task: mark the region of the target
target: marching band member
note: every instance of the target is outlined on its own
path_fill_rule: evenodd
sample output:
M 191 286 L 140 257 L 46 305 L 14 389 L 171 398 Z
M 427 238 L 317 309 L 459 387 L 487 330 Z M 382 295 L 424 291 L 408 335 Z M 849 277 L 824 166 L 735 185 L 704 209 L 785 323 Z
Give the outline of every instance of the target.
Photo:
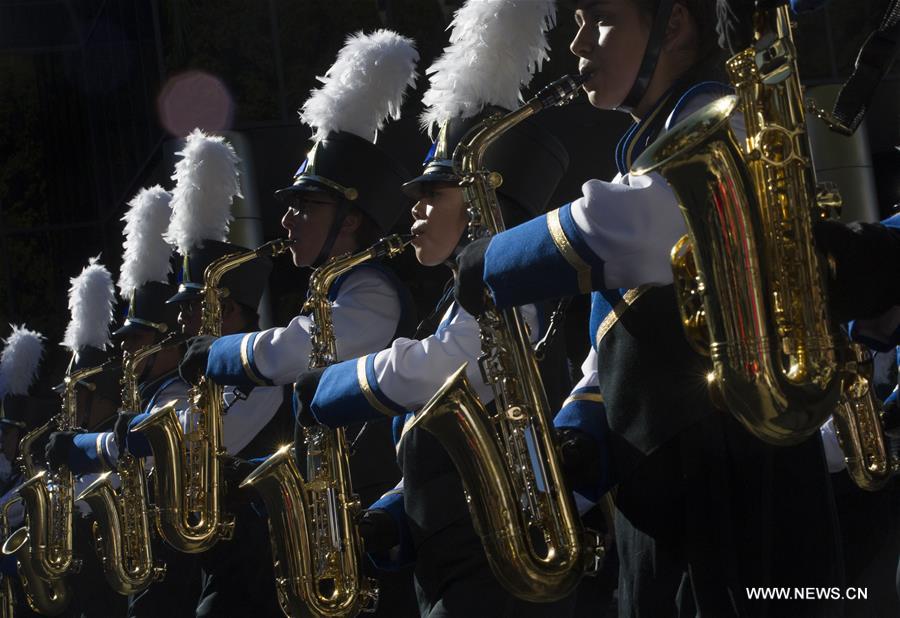
M 313 129 L 313 145 L 294 177 L 293 184 L 276 192 L 276 197 L 288 207 L 281 224 L 293 242 L 290 249 L 295 267 L 314 268 L 339 255 L 361 251 L 390 232 L 410 202 L 399 188 L 410 177 L 396 159 L 374 143 L 387 118 L 398 118 L 407 87 L 414 85 L 417 53 L 411 40 L 384 29 L 367 35 L 360 33 L 349 36 L 336 61 L 301 109 L 301 119 Z M 220 383 L 244 386 L 289 384 L 309 366 L 311 316 L 298 314 L 287 326 L 194 341 L 182 366 L 190 374 L 205 369 L 208 377 Z M 399 335 L 411 335 L 415 325 L 415 309 L 405 287 L 389 267 L 378 261 L 369 261 L 340 277 L 330 290 L 338 358 L 343 360 L 384 348 Z M 375 498 L 396 483 L 399 475 L 389 443 L 390 424 L 386 421 L 369 425 L 350 462 L 355 491 L 364 499 Z M 360 427 L 351 428 L 349 436 L 359 435 Z
M 449 456 L 435 437 L 420 428 L 405 430 L 415 411 L 423 406 L 456 368 L 468 361 L 467 375 L 483 402 L 491 402 L 494 394 L 479 373 L 480 333 L 474 318 L 445 296 L 414 339 L 399 338 L 387 349 L 300 376 L 296 386 L 301 418 L 312 416 L 328 426 L 339 426 L 365 419 L 393 417 L 395 441 L 404 477 L 400 486 L 369 507 L 359 527 L 371 551 L 376 560 L 388 553 L 414 559 L 416 589 L 421 616 L 564 616 L 571 612 L 572 598 L 544 605 L 517 601 L 494 578 L 469 513 L 460 479 Z M 415 255 L 424 266 L 439 266 L 451 259 L 465 243 L 468 220 L 458 177 L 449 158 L 464 135 L 492 112 L 517 106 L 521 85 L 526 84 L 545 54 L 544 31 L 553 20 L 552 3 L 518 2 L 468 3 L 455 14 L 450 45 L 429 71 L 431 86 L 424 98 L 427 107 L 422 124 L 439 129 L 420 176 L 403 186 L 408 195 L 418 200 L 412 211 Z M 501 136 L 486 153 L 486 168 L 500 172 L 504 180 L 498 191 L 505 221 L 520 221 L 542 211 L 569 163 L 567 153 L 556 140 L 533 122 L 526 121 Z M 533 338 L 541 334 L 534 306 L 525 310 Z
M 177 310 L 165 301 L 175 292 L 168 280 L 171 270 L 172 247 L 162 237 L 169 224 L 171 195 L 159 186 L 141 190 L 129 203 L 129 210 L 123 219 L 126 223 L 123 262 L 118 286 L 122 297 L 129 304 L 121 327 L 113 333 L 124 352 L 133 353 L 146 346 L 155 344 L 178 329 Z M 87 433 L 57 432 L 51 435 L 46 454 L 51 463 L 65 463 L 77 474 L 115 469 L 119 453 L 124 446 L 126 422 L 138 412 L 127 410 L 116 421 L 116 431 Z M 144 403 L 155 403 L 175 399 L 186 400 L 187 386 L 178 376 L 177 365 L 181 352 L 173 347 L 150 357 L 142 364 L 140 386 Z
M 456 294 L 461 306 L 480 314 L 485 285 L 500 308 L 594 290 L 591 323 L 593 347 L 585 364 L 587 373 L 574 396 L 592 395 L 589 404 L 597 414 L 593 428 L 580 425 L 601 450 L 598 493 L 617 483 L 615 529 L 620 560 L 619 615 L 742 615 L 768 610 L 770 615 L 822 615 L 839 611 L 840 603 L 751 602 L 745 590 L 747 586 L 841 585 L 840 560 L 833 515 L 834 508 L 818 434 L 796 447 L 773 447 L 752 437 L 730 416 L 714 411 L 706 389 L 707 360 L 691 350 L 681 329 L 669 263 L 670 248 L 686 231 L 674 194 L 659 175 L 632 177 L 628 172 L 637 155 L 679 119 L 728 91 L 715 81 L 723 61 L 716 49 L 713 22 L 715 4 L 709 0 L 609 1 L 580 0 L 574 13 L 579 29 L 571 45 L 583 73 L 591 74 L 584 87 L 593 106 L 630 112 L 636 121 L 615 150 L 620 173 L 611 183 L 592 179 L 583 185 L 584 196 L 553 212 L 471 246 L 461 257 Z
M 33 421 L 38 418 L 49 418 L 50 403 L 29 396 L 29 392 L 37 377 L 44 352 L 44 336 L 23 326 L 13 326 L 10 335 L 4 340 L 5 346 L 0 357 L 0 495 L 6 497 L 8 492 L 21 481 L 21 473 L 15 463 L 18 455 L 19 442 L 28 430 L 28 426 L 35 427 Z M 5 503 L 6 499 L 0 499 L 0 504 Z
M 115 292 L 111 274 L 96 258 L 92 258 L 80 274 L 71 280 L 69 303 L 71 318 L 64 335 L 62 345 L 72 352 L 72 358 L 66 373 L 67 377 L 84 369 L 101 366 L 113 358 L 110 326 L 114 318 Z M 125 611 L 125 599 L 111 590 L 106 584 L 98 557 L 96 556 L 90 522 L 86 517 L 90 511 L 85 503 L 77 501 L 73 535 L 75 555 L 82 561 L 80 570 L 67 575 L 72 592 L 72 600 L 63 615 L 77 617 L 97 617 L 123 615 Z M 76 406 L 76 427 L 95 431 L 113 428 L 120 399 L 119 379 L 120 373 L 116 369 L 107 368 L 100 372 L 80 380 L 75 384 Z M 98 477 L 93 473 L 82 474 L 76 473 L 74 492 L 76 496 Z M 47 463 L 52 469 L 68 463 L 64 458 L 56 458 L 52 444 L 58 442 L 51 437 L 46 450 L 51 452 Z M 64 382 L 55 388 L 60 392 L 65 388 Z M 70 442 L 72 434 L 66 433 Z
M 28 395 L 37 377 L 44 352 L 43 335 L 26 327 L 13 325 L 11 333 L 5 340 L 5 346 L 0 354 L 0 446 L 0 507 L 4 507 L 8 502 L 16 497 L 20 485 L 26 480 L 17 461 L 20 440 L 24 435 L 42 425 L 58 410 L 58 404 Z M 24 519 L 24 510 L 21 502 L 9 507 L 7 525 L 10 533 L 21 526 Z M 16 556 L 11 555 L 0 558 L 0 578 L 18 578 Z M 25 612 L 25 602 L 21 594 L 16 594 L 17 612 Z M 15 590 L 18 585 L 13 582 Z M 0 542 L 6 541 L 5 536 Z
M 264 386 L 243 389 L 228 385 L 223 392 L 223 446 L 230 457 L 223 470 L 227 482 L 226 509 L 235 515 L 234 537 L 195 557 L 201 569 L 201 586 L 183 597 L 168 600 L 181 614 L 189 604 L 189 613 L 204 616 L 248 615 L 252 612 L 273 616 L 278 611 L 272 578 L 265 575 L 270 563 L 265 527 L 250 505 L 232 486 L 243 478 L 242 460 L 264 455 L 289 438 L 293 424 L 289 404 L 282 387 Z M 176 246 L 183 259 L 178 292 L 166 301 L 178 307 L 178 321 L 185 336 L 196 336 L 201 327 L 203 277 L 207 267 L 217 259 L 246 249 L 225 241 L 231 219 L 231 205 L 234 197 L 240 195 L 237 154 L 224 139 L 195 130 L 187 138 L 173 177 L 176 181 L 172 201 L 173 212 L 165 238 Z M 273 265 L 269 258 L 256 258 L 225 273 L 219 286 L 229 291 L 221 303 L 221 328 L 224 335 L 258 328 L 258 308 Z M 149 444 L 142 435 L 129 431 L 127 443 L 130 451 L 137 456 L 150 456 Z M 177 410 L 185 430 L 191 430 L 194 422 L 188 405 Z M 154 615 L 151 608 L 140 608 L 141 615 Z M 129 425 L 134 428 L 144 417 L 138 415 Z M 247 588 L 258 591 L 258 597 L 246 594 Z M 182 373 L 182 377 L 189 381 L 197 377 Z M 194 557 L 179 555 L 178 559 L 191 561 Z
M 336 60 L 301 109 L 301 119 L 314 130 L 314 144 L 295 175 L 292 185 L 276 192 L 276 197 L 288 207 L 281 223 L 293 243 L 290 249 L 295 267 L 315 268 L 336 256 L 365 249 L 392 229 L 410 202 L 399 187 L 410 176 L 395 158 L 374 143 L 387 118 L 398 119 L 406 90 L 414 83 L 417 54 L 412 41 L 386 29 L 367 34 L 349 35 Z M 246 387 L 289 384 L 309 366 L 311 316 L 298 314 L 288 325 L 255 332 L 248 328 L 215 340 L 211 337 L 195 339 L 181 367 L 184 374 L 196 374 L 205 367 L 206 376 L 220 383 Z M 384 348 L 399 335 L 411 335 L 415 325 L 415 308 L 404 285 L 386 264 L 370 260 L 340 277 L 330 289 L 338 359 L 346 359 Z M 353 489 L 366 504 L 397 483 L 400 475 L 390 443 L 390 425 L 386 418 L 377 423 L 359 423 L 348 431 L 354 443 L 350 461 Z M 413 605 L 410 572 L 380 575 L 378 615 L 397 616 Z M 271 563 L 262 571 L 271 577 Z
M 165 301 L 177 291 L 169 281 L 173 247 L 162 238 L 169 225 L 172 195 L 159 186 L 140 190 L 130 202 L 125 217 L 123 262 L 118 283 L 121 296 L 128 304 L 122 324 L 113 334 L 123 351 L 132 354 L 144 347 L 158 343 L 167 336 L 178 331 L 177 307 Z M 57 432 L 51 435 L 45 452 L 50 465 L 66 464 L 77 475 L 117 469 L 119 455 L 126 446 L 128 424 L 140 412 L 152 413 L 174 400 L 180 409 L 187 406 L 188 384 L 182 380 L 177 371 L 182 352 L 176 345 L 147 358 L 140 369 L 141 410 L 121 410 L 113 427 L 106 431 L 85 433 Z M 188 598 L 199 586 L 196 560 L 181 556 L 159 541 L 154 546 L 154 554 L 168 566 L 164 580 L 129 598 L 128 616 L 160 615 L 180 608 L 179 599 Z

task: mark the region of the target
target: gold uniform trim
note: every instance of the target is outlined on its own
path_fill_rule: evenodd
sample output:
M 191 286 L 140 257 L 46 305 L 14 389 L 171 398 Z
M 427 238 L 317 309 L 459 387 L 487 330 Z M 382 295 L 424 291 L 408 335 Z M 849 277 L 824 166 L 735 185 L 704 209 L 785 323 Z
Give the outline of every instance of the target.
M 368 382 L 366 372 L 366 361 L 367 357 L 360 357 L 357 361 L 357 376 L 359 385 L 362 392 L 369 404 L 381 413 L 387 416 L 392 417 L 397 416 L 394 412 L 382 404 L 377 398 L 373 392 Z
M 606 315 L 598 328 L 595 341 L 598 348 L 602 339 L 621 317 L 627 308 L 631 305 L 652 286 L 646 285 L 635 289 L 628 290 L 623 296 L 610 313 Z
M 599 403 L 603 403 L 604 399 L 600 393 L 577 393 L 569 396 L 564 402 L 562 408 L 577 401 L 587 401 Z
M 579 290 L 582 293 L 587 293 L 591 291 L 591 267 L 581 257 L 575 250 L 562 227 L 560 220 L 559 209 L 556 209 L 547 214 L 547 222 L 548 230 L 553 241 L 559 251 L 576 272 Z
M 248 349 L 249 345 L 249 340 L 253 333 L 247 333 L 242 339 L 240 345 L 240 353 L 242 366 L 246 375 L 258 386 L 267 386 L 266 382 L 260 379 L 250 365 Z

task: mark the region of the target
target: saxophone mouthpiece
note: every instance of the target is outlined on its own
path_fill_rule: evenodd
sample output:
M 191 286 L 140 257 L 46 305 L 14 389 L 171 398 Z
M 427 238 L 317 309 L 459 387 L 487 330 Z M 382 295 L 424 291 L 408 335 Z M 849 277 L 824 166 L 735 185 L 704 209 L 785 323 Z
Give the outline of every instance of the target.
M 273 258 L 287 251 L 293 243 L 293 241 L 285 238 L 279 238 L 268 242 L 259 247 L 256 251 L 259 255 Z
M 413 234 L 394 234 L 381 239 L 376 244 L 373 248 L 375 252 L 374 257 L 379 258 L 386 256 L 393 257 L 402 252 L 412 241 L 416 236 Z
M 565 105 L 572 101 L 578 95 L 583 84 L 591 77 L 591 73 L 586 72 L 580 74 L 570 75 L 566 75 L 553 82 L 545 87 L 536 94 L 532 101 L 538 103 L 541 109 L 557 106 Z

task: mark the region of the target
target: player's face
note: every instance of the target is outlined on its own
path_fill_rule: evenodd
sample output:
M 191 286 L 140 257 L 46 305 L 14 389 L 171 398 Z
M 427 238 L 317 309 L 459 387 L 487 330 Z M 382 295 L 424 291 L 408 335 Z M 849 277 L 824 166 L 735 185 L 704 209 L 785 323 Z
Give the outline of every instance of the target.
M 120 347 L 122 351 L 132 355 L 143 348 L 157 343 L 157 331 L 143 328 L 138 328 L 130 331 L 123 335 L 121 340 Z M 148 359 L 144 358 L 135 369 L 139 376 Z
M 600 109 L 614 109 L 621 105 L 635 81 L 649 36 L 649 25 L 633 0 L 584 0 L 579 2 L 574 15 L 578 30 L 569 48 L 579 59 L 579 72 L 592 74 L 583 87 L 592 105 Z
M 137 328 L 130 331 L 123 335 L 121 340 L 120 347 L 122 351 L 132 354 L 145 347 L 156 343 L 157 337 L 157 332 L 153 330 L 141 328 Z
M 412 208 L 413 223 L 410 232 L 416 236 L 412 242 L 418 261 L 422 264 L 428 266 L 438 265 L 450 258 L 468 224 L 468 219 L 463 199 L 462 190 L 454 184 L 444 183 L 433 183 L 427 188 L 427 192 Z
M 196 298 L 179 303 L 179 313 L 177 319 L 184 335 L 190 337 L 195 336 L 199 334 L 201 320 L 202 302 L 200 298 Z
M 307 192 L 298 194 L 289 204 L 286 212 L 282 219 L 282 227 L 287 231 L 289 239 L 294 241 L 290 249 L 295 266 L 302 267 L 309 267 L 315 262 L 326 240 L 335 216 L 337 203 L 335 199 L 323 192 Z

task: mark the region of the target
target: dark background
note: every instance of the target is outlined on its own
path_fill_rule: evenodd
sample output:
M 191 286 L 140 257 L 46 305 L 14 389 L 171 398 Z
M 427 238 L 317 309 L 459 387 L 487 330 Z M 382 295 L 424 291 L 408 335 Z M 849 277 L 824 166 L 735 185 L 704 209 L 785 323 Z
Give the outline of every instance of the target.
M 447 42 L 446 27 L 459 0 L 2 0 L 0 8 L 0 338 L 8 333 L 7 323 L 23 323 L 48 335 L 48 380 L 58 379 L 67 360 L 57 345 L 69 318 L 65 302 L 69 280 L 98 252 L 117 280 L 121 254 L 122 215 L 128 200 L 141 188 L 157 183 L 171 189 L 173 139 L 193 126 L 191 118 L 172 122 L 169 110 L 192 112 L 212 129 L 239 132 L 249 148 L 242 153 L 253 176 L 242 183 L 260 205 L 266 239 L 279 235 L 282 210 L 271 193 L 288 182 L 308 147 L 309 130 L 300 124 L 296 111 L 336 56 L 347 33 L 386 27 L 416 39 L 420 53 L 418 90 L 409 96 L 402 122 L 390 124 L 378 142 L 402 158 L 411 171 L 417 169 L 429 144 L 416 125 L 427 80 L 420 76 Z M 798 37 L 803 78 L 808 84 L 836 83 L 847 75 L 862 39 L 879 21 L 885 1 L 833 0 L 827 10 L 801 16 Z M 583 97 L 566 108 L 545 112 L 545 119 L 570 151 L 572 163 L 554 201 L 560 205 L 578 195 L 581 182 L 589 178 L 609 178 L 615 173 L 611 149 L 630 121 L 625 115 L 594 110 Z M 870 140 L 885 207 L 900 201 L 895 145 L 900 142 L 897 68 L 881 90 L 869 118 Z M 271 281 L 275 324 L 283 324 L 295 315 L 304 295 L 306 275 L 281 260 Z M 551 39 L 551 59 L 531 85 L 537 88 L 577 66 L 567 47 L 575 29 L 571 11 L 562 7 Z M 407 258 L 401 268 L 425 310 L 448 273 L 420 270 Z M 204 100 L 219 103 L 218 110 L 202 109 Z M 200 72 L 207 82 L 188 82 Z

